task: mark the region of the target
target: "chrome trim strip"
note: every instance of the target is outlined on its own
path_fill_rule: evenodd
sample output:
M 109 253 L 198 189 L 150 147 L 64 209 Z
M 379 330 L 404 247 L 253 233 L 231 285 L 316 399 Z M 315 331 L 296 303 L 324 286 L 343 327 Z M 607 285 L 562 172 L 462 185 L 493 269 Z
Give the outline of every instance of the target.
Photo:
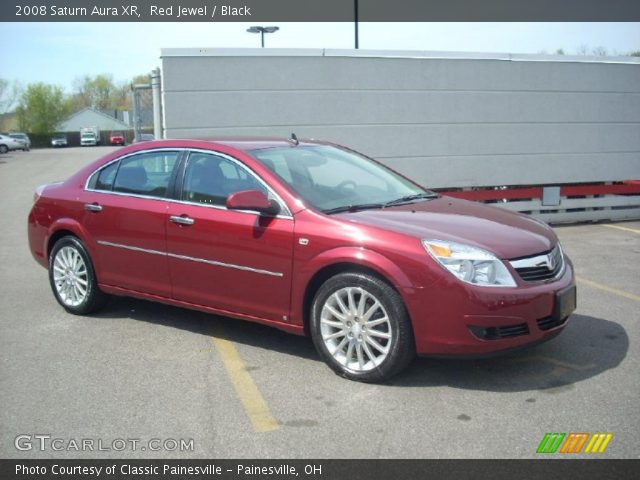
M 279 277 L 283 277 L 283 273 L 279 272 L 274 272 L 266 270 L 253 268 L 251 267 L 233 264 L 226 263 L 217 261 L 204 259 L 181 255 L 170 253 L 166 254 L 173 258 L 192 261 L 211 265 L 224 267 L 229 268 L 261 274 Z
M 557 273 L 554 277 L 539 281 L 546 282 L 555 280 L 564 274 L 566 267 L 566 263 L 563 251 L 559 243 L 548 253 L 546 254 L 537 255 L 533 257 L 524 258 L 517 260 L 510 260 L 509 263 L 515 270 L 522 268 L 547 267 L 551 271 L 556 267 L 550 268 L 553 257 L 559 254 L 559 259 L 561 266 Z
M 108 246 L 118 248 L 168 257 L 183 260 L 185 260 L 217 266 L 266 275 L 278 277 L 282 277 L 285 275 L 280 272 L 275 272 L 267 270 L 254 268 L 246 266 L 227 263 L 217 261 L 177 254 L 138 247 L 99 240 L 97 243 L 104 246 Z
M 229 160 L 240 166 L 257 179 L 276 199 L 283 209 L 282 213 L 275 216 L 276 218 L 293 220 L 293 215 L 285 201 L 256 173 L 243 163 L 231 156 L 214 150 L 209 150 L 185 147 L 178 147 L 174 148 L 164 148 L 141 150 L 116 158 L 94 170 L 87 178 L 84 187 L 84 191 L 104 194 L 146 199 L 211 208 L 228 211 L 231 211 L 224 206 L 213 205 L 155 196 L 92 189 L 88 187 L 91 178 L 99 171 L 118 161 L 125 159 L 134 155 L 158 152 L 172 152 L 188 150 L 190 152 L 194 152 L 217 155 Z M 233 210 L 234 212 L 247 213 L 260 216 L 260 212 L 248 210 Z
M 84 186 L 84 191 L 93 191 L 103 193 L 121 193 L 119 192 L 115 192 L 99 190 L 89 189 L 88 186 L 90 179 L 99 171 L 114 163 L 132 156 L 134 155 L 150 153 L 157 152 L 178 152 L 180 153 L 186 149 L 185 147 L 176 147 L 172 148 L 164 147 L 165 148 L 148 149 L 136 151 L 116 158 L 95 169 L 92 173 L 88 176 Z M 163 199 L 158 197 L 148 197 L 146 198 Z
M 108 246 L 118 248 L 146 253 L 164 256 L 169 255 L 165 252 L 149 249 L 142 248 L 128 245 L 120 244 L 102 240 L 98 240 L 97 243 L 104 246 Z

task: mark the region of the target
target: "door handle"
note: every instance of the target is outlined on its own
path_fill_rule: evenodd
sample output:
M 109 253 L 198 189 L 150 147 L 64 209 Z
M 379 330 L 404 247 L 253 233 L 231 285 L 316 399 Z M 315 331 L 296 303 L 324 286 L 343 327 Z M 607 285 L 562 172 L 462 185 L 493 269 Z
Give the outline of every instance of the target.
M 177 216 L 173 215 L 175 216 L 170 216 L 170 221 L 177 224 L 181 225 L 190 226 L 194 224 L 195 220 L 185 215 L 183 216 Z
M 100 205 L 96 202 L 92 203 L 88 203 L 84 205 L 85 210 L 96 213 L 102 211 L 102 206 Z

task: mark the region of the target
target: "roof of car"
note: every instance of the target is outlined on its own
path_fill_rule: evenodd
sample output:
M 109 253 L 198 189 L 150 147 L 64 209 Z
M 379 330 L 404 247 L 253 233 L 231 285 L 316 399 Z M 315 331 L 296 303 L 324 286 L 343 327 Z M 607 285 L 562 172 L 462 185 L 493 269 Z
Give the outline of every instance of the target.
M 270 148 L 275 148 L 292 147 L 294 144 L 290 138 L 274 137 L 218 137 L 220 138 L 200 139 L 201 140 L 208 141 L 213 143 L 220 144 L 239 150 L 246 151 Z M 314 145 L 325 144 L 325 142 L 314 140 L 300 139 L 298 145 Z
M 303 146 L 334 145 L 332 143 L 324 141 L 310 140 L 300 140 L 297 144 L 290 139 L 279 137 L 220 137 L 216 138 L 190 138 L 168 139 L 157 139 L 148 141 L 143 138 L 136 138 L 132 144 L 127 148 L 127 152 L 132 152 L 154 148 L 209 148 L 224 147 L 247 153 L 256 150 L 274 148 L 294 148 L 298 145 Z

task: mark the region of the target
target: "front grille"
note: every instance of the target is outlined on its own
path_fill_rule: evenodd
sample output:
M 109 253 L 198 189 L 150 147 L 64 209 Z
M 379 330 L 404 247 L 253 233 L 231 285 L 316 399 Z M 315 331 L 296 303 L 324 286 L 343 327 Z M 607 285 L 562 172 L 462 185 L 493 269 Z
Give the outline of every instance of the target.
M 552 279 L 558 276 L 564 268 L 564 258 L 560 247 L 558 243 L 551 251 L 529 257 L 522 258 L 510 261 L 511 264 L 523 280 L 528 282 L 543 281 Z
M 529 334 L 529 330 L 526 323 L 521 324 L 496 327 L 491 327 L 469 326 L 469 328 L 476 337 L 485 340 L 492 340 L 516 337 Z
M 538 327 L 543 331 L 549 330 L 558 326 L 562 325 L 567 322 L 568 317 L 560 319 L 555 318 L 552 316 L 537 320 Z

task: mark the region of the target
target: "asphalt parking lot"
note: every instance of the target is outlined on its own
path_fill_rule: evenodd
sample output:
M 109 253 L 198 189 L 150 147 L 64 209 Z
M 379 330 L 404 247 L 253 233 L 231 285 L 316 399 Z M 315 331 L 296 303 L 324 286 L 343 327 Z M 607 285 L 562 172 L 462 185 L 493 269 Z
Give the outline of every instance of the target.
M 419 359 L 405 372 L 386 385 L 366 385 L 339 379 L 322 363 L 309 340 L 258 325 L 127 298 L 114 298 L 100 314 L 89 317 L 70 316 L 58 305 L 51 294 L 45 270 L 32 259 L 27 246 L 26 220 L 36 185 L 65 178 L 87 162 L 112 150 L 108 147 L 16 152 L 0 156 L 0 185 L 3 225 L 0 246 L 0 353 L 0 458 L 106 458 L 123 457 L 156 458 L 533 458 L 538 445 L 546 432 L 611 432 L 613 436 L 603 458 L 639 458 L 640 430 L 640 273 L 640 222 L 570 226 L 556 228 L 566 251 L 575 264 L 578 281 L 578 310 L 561 336 L 531 350 L 486 360 L 447 360 Z M 193 439 L 193 451 L 134 451 L 16 450 L 13 439 L 22 434 L 69 439 L 101 439 L 109 447 L 114 439 Z

